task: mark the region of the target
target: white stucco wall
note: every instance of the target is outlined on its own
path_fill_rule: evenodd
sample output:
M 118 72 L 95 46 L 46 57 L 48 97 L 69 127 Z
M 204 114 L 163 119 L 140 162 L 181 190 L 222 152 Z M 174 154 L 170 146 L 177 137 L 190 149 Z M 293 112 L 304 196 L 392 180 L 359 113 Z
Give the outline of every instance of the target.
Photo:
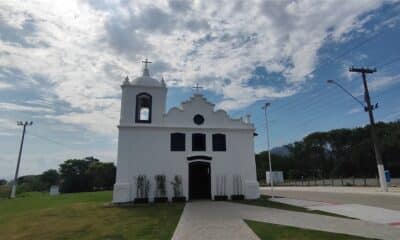
M 166 88 L 149 87 L 123 86 L 121 110 L 121 119 L 119 128 L 117 170 L 116 183 L 114 189 L 114 202 L 120 202 L 133 201 L 136 196 L 136 186 L 135 179 L 138 175 L 145 174 L 151 182 L 151 188 L 149 194 L 150 201 L 154 196 L 155 190 L 154 175 L 165 174 L 167 178 L 167 198 L 172 198 L 174 192 L 170 183 L 175 175 L 180 175 L 182 179 L 184 196 L 188 197 L 189 189 L 188 180 L 189 162 L 186 157 L 197 155 L 203 155 L 212 157 L 212 161 L 200 160 L 210 162 L 211 170 L 211 193 L 213 197 L 216 192 L 216 176 L 226 175 L 226 195 L 230 196 L 233 192 L 233 175 L 240 175 L 243 182 L 243 194 L 248 198 L 259 198 L 256 174 L 253 140 L 254 126 L 239 119 L 232 119 L 222 110 L 214 111 L 214 105 L 210 103 L 201 95 L 195 95 L 178 108 L 172 108 L 169 112 L 165 113 Z M 147 92 L 153 96 L 152 122 L 149 124 L 135 123 L 135 109 L 136 93 Z M 186 137 L 185 152 L 170 152 L 170 134 L 175 132 L 185 133 Z M 212 152 L 212 137 L 213 133 L 222 133 L 226 135 L 226 152 Z M 192 152 L 192 133 L 206 133 L 206 151 Z M 204 116 L 205 122 L 201 125 L 193 124 L 193 117 L 196 113 Z

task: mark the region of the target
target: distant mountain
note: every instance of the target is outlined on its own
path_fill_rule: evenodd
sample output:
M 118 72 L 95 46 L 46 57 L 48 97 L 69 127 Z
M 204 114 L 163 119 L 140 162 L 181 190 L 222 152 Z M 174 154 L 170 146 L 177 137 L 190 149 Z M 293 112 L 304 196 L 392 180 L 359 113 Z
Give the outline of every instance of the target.
M 276 155 L 283 156 L 288 156 L 290 153 L 287 147 L 283 146 L 279 147 L 276 147 L 271 149 L 271 153 Z

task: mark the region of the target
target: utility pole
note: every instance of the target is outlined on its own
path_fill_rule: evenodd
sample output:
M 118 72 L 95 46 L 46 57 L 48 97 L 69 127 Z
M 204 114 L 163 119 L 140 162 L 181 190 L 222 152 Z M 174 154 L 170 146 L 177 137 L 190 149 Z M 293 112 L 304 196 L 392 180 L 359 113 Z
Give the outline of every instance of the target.
M 34 123 L 32 121 L 28 122 L 27 121 L 23 122 L 22 121 L 18 121 L 17 124 L 19 126 L 23 126 L 23 130 L 22 135 L 19 152 L 17 164 L 14 180 L 12 186 L 11 195 L 10 193 L 10 198 L 15 198 L 16 193 L 16 189 L 17 185 L 18 177 L 19 170 L 21 158 L 23 146 L 25 133 L 26 131 L 26 126 L 30 126 Z
M 269 175 L 271 190 L 271 197 L 274 198 L 274 191 L 273 186 L 274 188 L 273 181 L 272 171 L 271 156 L 270 141 L 270 137 L 268 120 L 267 113 L 267 109 L 270 105 L 271 104 L 267 102 L 262 108 L 263 109 L 265 113 L 266 127 L 267 148 L 268 152 L 269 170 Z
M 373 112 L 373 110 L 377 108 L 377 104 L 375 105 L 371 105 L 371 102 L 368 87 L 366 78 L 366 74 L 371 74 L 377 71 L 375 70 L 377 69 L 362 68 L 358 68 L 352 67 L 348 70 L 351 72 L 355 72 L 360 73 L 362 74 L 364 90 L 364 99 L 367 105 L 364 109 L 369 115 L 371 134 L 371 136 L 373 143 L 377 165 L 380 184 L 381 189 L 383 192 L 387 192 L 388 190 L 385 177 L 384 167 L 376 133 L 375 128 L 375 122 Z

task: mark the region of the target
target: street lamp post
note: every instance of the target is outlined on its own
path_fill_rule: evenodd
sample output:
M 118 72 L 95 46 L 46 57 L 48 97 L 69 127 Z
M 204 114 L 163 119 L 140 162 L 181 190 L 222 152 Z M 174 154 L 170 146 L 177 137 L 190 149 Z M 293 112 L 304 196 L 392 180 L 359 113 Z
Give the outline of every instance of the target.
M 268 123 L 267 109 L 270 105 L 271 104 L 267 102 L 262 108 L 263 109 L 265 113 L 266 129 L 267 149 L 268 151 L 269 172 L 269 177 L 271 189 L 271 197 L 274 198 L 274 189 L 272 171 L 271 155 L 270 142 L 269 124 Z
M 18 177 L 19 170 L 21 158 L 23 146 L 25 133 L 26 131 L 26 126 L 30 126 L 34 123 L 32 121 L 28 122 L 27 121 L 23 122 L 22 121 L 18 121 L 17 124 L 19 126 L 23 126 L 22 138 L 21 139 L 19 151 L 17 165 L 15 173 L 14 180 L 12 184 L 12 188 L 10 196 L 10 198 L 15 198 L 16 193 L 16 189 L 17 185 Z
M 371 136 L 374 148 L 378 171 L 379 180 L 381 189 L 383 192 L 387 192 L 388 190 L 384 173 L 384 167 L 382 159 L 382 156 L 380 151 L 376 134 L 375 129 L 375 123 L 374 118 L 373 111 L 377 106 L 378 105 L 375 106 L 371 105 L 369 93 L 365 75 L 365 73 L 363 73 L 363 82 L 365 93 L 364 98 L 366 102 L 366 106 L 358 99 L 354 96 L 341 85 L 333 80 L 327 80 L 327 83 L 334 84 L 336 85 L 349 95 L 358 102 L 369 115 L 371 134 Z M 353 68 L 349 70 L 353 71 Z

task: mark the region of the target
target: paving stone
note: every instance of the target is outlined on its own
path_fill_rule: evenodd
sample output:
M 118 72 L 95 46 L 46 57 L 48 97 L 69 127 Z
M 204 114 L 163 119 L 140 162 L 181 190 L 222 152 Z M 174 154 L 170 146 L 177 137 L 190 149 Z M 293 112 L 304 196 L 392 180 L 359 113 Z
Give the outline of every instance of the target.
M 259 239 L 246 224 L 243 220 L 245 219 L 303 228 L 308 229 L 366 237 L 372 238 L 396 240 L 400 239 L 400 229 L 386 225 L 373 223 L 360 220 L 347 219 L 316 214 L 289 211 L 285 210 L 228 202 L 199 201 L 187 203 L 174 234 L 173 240 L 198 239 L 220 239 Z

